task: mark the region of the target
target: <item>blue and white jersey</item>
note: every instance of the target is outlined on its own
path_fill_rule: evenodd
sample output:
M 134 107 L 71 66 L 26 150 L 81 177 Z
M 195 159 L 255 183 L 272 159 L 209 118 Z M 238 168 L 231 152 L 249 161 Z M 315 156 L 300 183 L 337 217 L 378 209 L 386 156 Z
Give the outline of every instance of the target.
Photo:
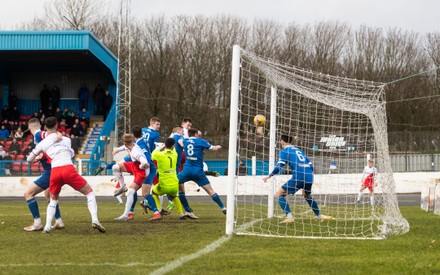
M 34 144 L 36 145 L 42 141 L 42 140 L 46 138 L 46 131 L 43 131 L 39 130 L 35 133 L 34 138 Z M 40 161 L 40 162 L 42 165 L 44 170 L 49 170 L 51 169 L 51 165 L 48 161 L 48 160 L 45 155 Z
M 292 171 L 292 178 L 300 180 L 304 180 L 308 182 L 313 181 L 313 165 L 307 156 L 298 148 L 292 145 L 287 145 L 284 149 L 280 151 L 279 160 L 276 167 L 281 167 L 288 163 Z
M 184 139 L 183 136 L 180 135 L 176 133 L 174 133 L 169 136 L 175 140 L 175 144 L 174 146 L 176 151 L 178 155 L 177 162 L 177 168 L 179 167 L 180 163 L 180 162 L 182 158 L 183 147 L 179 144 L 179 141 L 182 141 L 183 143 Z
M 184 139 L 184 148 L 186 159 L 184 166 L 184 170 L 190 167 L 193 168 L 197 168 L 203 171 L 203 167 L 204 149 L 209 149 L 213 146 L 212 145 L 202 138 L 190 137 L 191 138 Z
M 142 132 L 143 138 L 146 144 L 147 144 L 147 148 L 150 154 L 152 153 L 152 152 L 155 148 L 155 143 L 159 142 L 160 135 L 158 131 L 151 127 L 147 127 L 149 128 L 142 128 Z
M 149 153 L 147 145 L 144 140 L 143 138 L 139 138 L 139 139 L 135 141 L 135 145 L 136 144 L 140 147 L 142 152 L 143 152 L 147 160 L 150 165 L 154 165 L 154 164 L 151 158 L 151 154 Z M 124 161 L 126 162 L 130 162 L 132 161 L 131 157 L 127 155 L 127 156 L 124 157 Z

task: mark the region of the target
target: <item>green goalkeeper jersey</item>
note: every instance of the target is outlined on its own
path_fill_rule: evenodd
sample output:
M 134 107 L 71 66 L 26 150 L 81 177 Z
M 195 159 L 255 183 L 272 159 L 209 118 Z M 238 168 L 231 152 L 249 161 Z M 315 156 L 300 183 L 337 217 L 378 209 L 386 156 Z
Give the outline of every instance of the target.
M 169 150 L 171 149 L 165 149 L 162 151 L 154 150 L 152 154 L 152 160 L 156 160 L 159 176 L 159 183 L 164 187 L 169 187 L 173 186 L 178 185 L 178 180 L 176 172 L 176 168 L 178 155 L 175 149 Z

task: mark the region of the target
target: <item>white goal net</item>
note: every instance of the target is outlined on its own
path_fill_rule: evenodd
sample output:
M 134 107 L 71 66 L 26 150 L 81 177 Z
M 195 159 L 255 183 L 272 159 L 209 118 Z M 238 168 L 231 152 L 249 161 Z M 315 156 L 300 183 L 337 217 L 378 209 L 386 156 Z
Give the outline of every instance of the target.
M 391 234 L 402 234 L 409 230 L 408 222 L 402 217 L 398 206 L 388 149 L 387 126 L 383 83 L 351 79 L 317 73 L 255 55 L 235 46 L 232 73 L 230 147 L 228 170 L 238 173 L 229 173 L 228 206 L 226 233 L 245 234 L 282 237 L 379 239 Z M 288 164 L 279 174 L 263 183 L 263 177 L 271 172 L 278 159 L 281 148 L 278 142 L 282 134 L 295 138 L 293 144 L 302 150 L 314 164 L 314 181 L 311 194 L 319 207 L 321 214 L 332 217 L 320 221 L 303 196 L 302 189 L 294 195 L 285 196 L 295 223 L 280 223 L 287 217 L 274 195 L 277 190 L 293 176 Z M 364 168 L 367 164 L 367 159 L 371 159 L 378 170 L 373 195 L 366 188 L 358 202 Z M 257 127 L 253 120 L 256 115 L 263 115 L 266 119 L 264 126 Z

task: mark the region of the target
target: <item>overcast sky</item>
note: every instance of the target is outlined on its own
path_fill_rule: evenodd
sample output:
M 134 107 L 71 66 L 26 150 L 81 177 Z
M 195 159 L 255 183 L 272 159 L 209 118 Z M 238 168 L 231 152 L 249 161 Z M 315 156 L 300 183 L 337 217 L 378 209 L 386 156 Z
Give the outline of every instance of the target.
M 368 26 L 383 27 L 383 28 L 396 27 L 405 30 L 420 32 L 424 34 L 430 32 L 440 32 L 440 0 L 132 0 L 132 14 L 138 18 L 142 18 L 152 15 L 164 14 L 166 16 L 171 16 L 179 14 L 186 14 L 190 15 L 199 14 L 205 15 L 228 14 L 244 17 L 250 21 L 254 19 L 272 19 L 282 23 L 295 22 L 299 24 L 312 23 L 324 20 L 335 20 L 348 23 L 354 27 L 364 24 Z M 0 30 L 12 29 L 18 24 L 43 13 L 44 4 L 51 0 L 0 0 Z M 115 9 L 119 0 L 110 0 Z

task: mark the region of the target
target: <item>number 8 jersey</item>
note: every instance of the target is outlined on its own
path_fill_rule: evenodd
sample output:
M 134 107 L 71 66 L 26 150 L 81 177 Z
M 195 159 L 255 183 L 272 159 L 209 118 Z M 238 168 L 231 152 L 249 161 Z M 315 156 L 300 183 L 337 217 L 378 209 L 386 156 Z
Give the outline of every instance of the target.
M 184 170 L 186 167 L 190 167 L 199 168 L 203 171 L 203 169 L 204 149 L 209 149 L 213 146 L 212 145 L 202 138 L 191 137 L 189 138 L 184 139 L 183 144 L 184 142 L 184 148 L 186 159 L 186 161 L 184 165 Z

